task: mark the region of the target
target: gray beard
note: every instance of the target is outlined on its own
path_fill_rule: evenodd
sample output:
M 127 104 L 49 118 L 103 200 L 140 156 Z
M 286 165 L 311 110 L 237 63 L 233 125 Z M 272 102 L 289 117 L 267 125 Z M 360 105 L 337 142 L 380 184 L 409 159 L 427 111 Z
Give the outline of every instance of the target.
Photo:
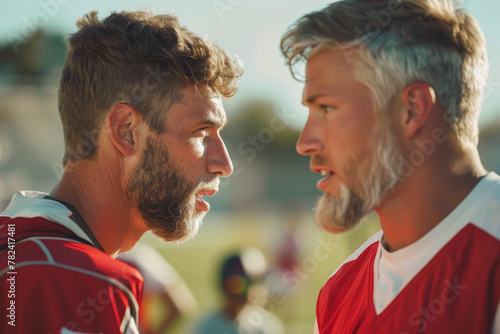
M 358 186 L 359 191 L 354 191 L 353 188 L 341 183 L 338 194 L 331 196 L 324 194 L 318 199 L 315 210 L 315 218 L 320 228 L 330 233 L 340 233 L 353 228 L 382 201 L 385 196 L 391 191 L 401 179 L 401 161 L 403 161 L 401 151 L 397 148 L 396 140 L 391 131 L 386 129 L 380 128 L 375 135 L 375 146 L 372 160 L 368 163 L 363 164 L 353 158 L 347 169 L 349 175 L 355 176 L 354 179 Z

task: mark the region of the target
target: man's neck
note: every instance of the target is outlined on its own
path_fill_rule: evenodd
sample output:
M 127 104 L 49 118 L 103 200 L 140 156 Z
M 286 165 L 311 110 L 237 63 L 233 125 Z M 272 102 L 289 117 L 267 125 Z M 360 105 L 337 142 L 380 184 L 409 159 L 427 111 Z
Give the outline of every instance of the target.
M 134 229 L 133 222 L 139 220 L 133 219 L 134 215 L 131 211 L 131 205 L 127 205 L 127 201 L 121 188 L 120 180 L 114 180 L 108 169 L 90 162 L 69 165 L 57 186 L 51 191 L 50 196 L 70 204 L 76 208 L 106 253 L 113 257 L 132 248 L 146 230 Z
M 395 251 L 414 243 L 435 227 L 455 209 L 467 196 L 479 182 L 486 172 L 482 167 L 456 174 L 442 166 L 433 168 L 428 167 L 416 172 L 397 186 L 395 190 L 386 197 L 383 202 L 376 210 L 387 242 L 388 250 Z

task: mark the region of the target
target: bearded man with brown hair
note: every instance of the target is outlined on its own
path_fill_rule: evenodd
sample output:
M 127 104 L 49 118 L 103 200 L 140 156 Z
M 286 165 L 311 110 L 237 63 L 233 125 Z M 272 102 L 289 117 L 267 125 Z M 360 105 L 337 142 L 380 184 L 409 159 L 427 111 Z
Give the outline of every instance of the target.
M 59 109 L 65 140 L 64 173 L 60 181 L 49 194 L 27 191 L 18 192 L 0 217 L 1 255 L 0 287 L 2 296 L 8 296 L 13 278 L 17 287 L 15 298 L 1 298 L 0 304 L 4 310 L 15 304 L 14 319 L 2 315 L 0 325 L 3 333 L 137 333 L 137 318 L 143 280 L 137 271 L 114 258 L 119 254 L 131 249 L 147 230 L 167 241 L 185 240 L 194 236 L 210 207 L 203 197 L 218 192 L 219 178 L 232 174 L 232 164 L 220 133 L 228 121 L 220 98 L 235 95 L 242 71 L 239 61 L 231 58 L 224 51 L 181 26 L 176 17 L 145 12 L 129 12 L 113 13 L 100 21 L 95 10 L 78 21 L 79 30 L 69 38 L 69 48 L 62 72 L 59 94 Z M 15 240 L 15 267 L 5 267 L 13 248 L 10 239 Z

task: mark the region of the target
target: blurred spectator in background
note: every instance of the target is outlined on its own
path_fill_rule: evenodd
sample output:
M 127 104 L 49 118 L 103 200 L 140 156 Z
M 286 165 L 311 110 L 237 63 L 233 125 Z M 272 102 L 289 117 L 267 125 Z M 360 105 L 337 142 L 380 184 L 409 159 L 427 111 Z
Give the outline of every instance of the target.
M 152 247 L 144 243 L 140 243 L 131 251 L 120 255 L 118 259 L 127 263 L 138 269 L 144 279 L 143 297 L 140 305 L 139 320 L 139 328 L 141 334 L 165 333 L 173 324 L 178 319 L 196 311 L 197 307 L 197 303 L 192 293 L 187 285 L 174 267 L 170 265 L 162 255 Z
M 258 280 L 266 274 L 268 266 L 265 256 L 255 248 L 247 248 L 239 253 L 229 255 L 223 260 L 220 271 L 219 283 L 224 296 L 222 309 L 215 311 L 200 321 L 193 332 L 194 334 L 280 334 L 284 333 L 284 326 L 278 317 L 262 307 L 267 299 L 267 290 L 261 285 L 257 284 Z
M 304 241 L 301 239 L 300 228 L 304 218 L 304 211 L 298 210 L 299 206 L 294 203 L 296 208 L 288 207 L 288 212 L 283 215 L 282 221 L 284 224 L 281 231 L 274 236 L 271 250 L 272 252 L 272 258 L 269 272 L 266 276 L 265 281 L 265 285 L 269 292 L 269 298 L 277 314 L 282 317 L 287 324 L 287 334 L 295 333 L 296 329 L 291 326 L 288 320 L 300 318 L 300 311 L 298 307 L 303 301 L 298 294 L 299 290 L 304 288 L 307 284 L 307 280 L 300 276 L 303 271 L 302 264 L 304 248 Z
M 283 233 L 277 235 L 273 245 L 274 257 L 273 263 L 271 267 L 271 271 L 266 279 L 269 288 L 274 291 L 280 290 L 282 294 L 290 294 L 295 287 L 294 280 L 301 268 L 301 254 L 303 243 L 300 239 L 300 225 L 303 218 L 301 211 L 295 210 L 291 210 L 284 217 L 285 224 Z

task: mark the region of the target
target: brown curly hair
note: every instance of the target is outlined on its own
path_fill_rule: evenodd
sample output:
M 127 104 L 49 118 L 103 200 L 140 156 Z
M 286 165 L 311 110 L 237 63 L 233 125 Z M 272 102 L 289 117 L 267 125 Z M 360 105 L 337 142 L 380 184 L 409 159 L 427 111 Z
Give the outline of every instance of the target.
M 178 18 L 171 15 L 155 15 L 150 12 L 114 12 L 100 22 L 96 11 L 92 11 L 78 20 L 77 24 L 80 29 L 69 38 L 69 46 L 61 77 L 59 93 L 59 111 L 64 131 L 65 149 L 63 164 L 69 159 L 90 158 L 94 156 L 97 150 L 97 138 L 100 126 L 109 110 L 118 103 L 127 103 L 135 107 L 152 130 L 162 131 L 166 112 L 172 104 L 181 100 L 181 90 L 188 85 L 202 85 L 225 97 L 233 96 L 237 90 L 242 68 L 238 58 L 233 59 L 223 50 L 214 44 L 201 38 L 180 25 Z

